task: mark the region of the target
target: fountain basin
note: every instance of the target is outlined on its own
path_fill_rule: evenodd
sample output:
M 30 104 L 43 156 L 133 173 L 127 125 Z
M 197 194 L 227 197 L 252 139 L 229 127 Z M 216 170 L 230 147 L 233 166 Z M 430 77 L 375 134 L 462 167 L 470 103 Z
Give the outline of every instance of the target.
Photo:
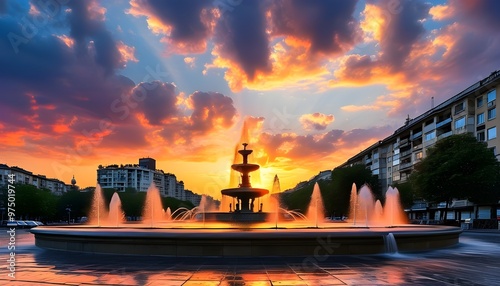
M 384 253 L 386 249 L 385 239 L 389 233 L 393 234 L 400 252 L 423 251 L 452 246 L 459 242 L 461 228 L 442 226 L 423 226 L 405 225 L 394 227 L 377 227 L 373 228 L 351 227 L 319 228 L 287 229 L 229 229 L 184 229 L 128 227 L 118 228 L 97 228 L 85 226 L 77 227 L 38 227 L 31 230 L 35 237 L 35 242 L 38 247 L 49 249 L 93 253 L 150 255 L 180 257 L 187 256 L 246 257 L 279 256 L 298 256 L 355 255 Z

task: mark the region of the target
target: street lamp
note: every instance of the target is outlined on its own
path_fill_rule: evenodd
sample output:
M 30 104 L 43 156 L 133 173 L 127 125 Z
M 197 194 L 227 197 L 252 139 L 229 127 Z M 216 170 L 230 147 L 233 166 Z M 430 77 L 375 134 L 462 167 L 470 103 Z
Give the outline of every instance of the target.
M 70 224 L 70 217 L 71 209 L 69 205 L 65 210 L 68 212 L 68 224 Z

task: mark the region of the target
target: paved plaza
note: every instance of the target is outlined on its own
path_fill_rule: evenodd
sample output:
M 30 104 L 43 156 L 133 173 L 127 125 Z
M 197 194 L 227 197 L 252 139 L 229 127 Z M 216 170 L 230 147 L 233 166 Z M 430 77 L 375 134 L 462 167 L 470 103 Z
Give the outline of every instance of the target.
M 34 246 L 34 237 L 26 230 L 18 230 L 16 237 L 16 268 L 15 279 L 8 278 L 7 260 L 9 252 L 5 243 L 8 239 L 6 229 L 2 229 L 2 238 L 1 261 L 5 264 L 0 271 L 0 285 L 187 285 L 352 285 L 500 285 L 500 231 L 479 232 L 467 231 L 462 234 L 460 242 L 456 247 L 423 253 L 377 255 L 365 256 L 325 256 L 320 253 L 308 257 L 290 258 L 175 258 L 148 256 L 98 255 L 44 250 Z

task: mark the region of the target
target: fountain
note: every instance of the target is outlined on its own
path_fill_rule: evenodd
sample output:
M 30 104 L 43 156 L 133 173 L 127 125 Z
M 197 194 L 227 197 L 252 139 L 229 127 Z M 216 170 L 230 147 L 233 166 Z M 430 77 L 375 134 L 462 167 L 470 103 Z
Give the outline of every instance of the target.
M 283 209 L 279 201 L 279 178 L 275 177 L 271 193 L 266 189 L 252 187 L 249 174 L 259 169 L 260 165 L 248 163 L 248 157 L 252 152 L 244 142 L 243 148 L 236 153 L 243 157 L 241 164 L 235 160 L 231 167 L 241 175 L 238 186 L 221 190 L 224 205 L 217 211 L 204 195 L 199 207 L 189 210 L 182 207 L 172 212 L 169 208 L 164 212 L 159 191 L 153 183 L 148 190 L 141 223 L 124 223 L 118 193 L 114 194 L 108 210 L 104 205 L 100 187 L 96 187 L 90 224 L 79 226 L 44 226 L 31 229 L 37 246 L 50 249 L 96 253 L 109 253 L 176 256 L 308 256 L 369 254 L 427 250 L 455 245 L 459 242 L 460 229 L 455 227 L 407 224 L 403 211 L 399 203 L 398 189 L 391 188 L 387 191 L 384 205 L 379 201 L 375 201 L 369 186 L 362 186 L 358 192 L 355 184 L 351 187 L 350 214 L 347 222 L 339 223 L 324 220 L 324 207 L 319 186 L 315 183 L 307 213 L 303 214 Z

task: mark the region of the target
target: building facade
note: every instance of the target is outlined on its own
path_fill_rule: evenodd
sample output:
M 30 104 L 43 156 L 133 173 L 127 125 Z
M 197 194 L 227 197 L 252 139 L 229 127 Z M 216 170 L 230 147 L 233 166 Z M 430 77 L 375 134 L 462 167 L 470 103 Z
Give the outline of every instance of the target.
M 339 167 L 351 166 L 355 164 L 363 164 L 372 171 L 372 174 L 378 176 L 382 189 L 386 191 L 389 186 L 407 181 L 413 170 L 415 164 L 426 157 L 426 150 L 440 140 L 454 134 L 470 133 L 474 135 L 478 141 L 486 142 L 499 161 L 500 139 L 497 135 L 497 130 L 500 126 L 500 118 L 496 116 L 496 101 L 500 91 L 500 71 L 495 71 L 485 78 L 475 83 L 466 89 L 414 119 L 407 118 L 405 124 L 388 137 L 377 142 L 354 156 Z M 476 206 L 465 200 L 458 200 L 453 202 L 451 207 L 453 211 L 447 212 L 447 219 L 462 220 L 470 218 L 481 218 L 488 219 L 495 215 L 490 206 Z M 446 205 L 441 204 L 430 206 L 424 202 L 418 202 L 408 211 L 410 218 L 436 219 Z M 500 208 L 496 213 L 500 217 Z
M 164 172 L 163 170 L 156 169 L 156 161 L 152 158 L 139 158 L 139 164 L 135 164 L 99 166 L 97 170 L 97 183 L 103 188 L 112 188 L 123 193 L 126 189 L 131 188 L 141 192 L 146 192 L 153 183 L 159 190 L 161 195 L 165 197 L 172 197 L 181 200 L 187 200 L 192 201 L 196 206 L 195 202 L 199 202 L 200 195 L 193 194 L 190 190 L 185 190 L 183 181 L 178 181 L 174 174 Z
M 61 195 L 66 192 L 70 190 L 73 186 L 65 183 L 57 179 L 53 178 L 47 178 L 45 175 L 35 174 L 22 168 L 15 166 L 10 167 L 4 164 L 0 164 L 0 185 L 4 185 L 8 184 L 9 178 L 9 174 L 14 175 L 14 183 L 19 184 L 25 184 L 32 185 L 40 189 L 46 189 L 50 190 L 53 194 L 57 195 Z

